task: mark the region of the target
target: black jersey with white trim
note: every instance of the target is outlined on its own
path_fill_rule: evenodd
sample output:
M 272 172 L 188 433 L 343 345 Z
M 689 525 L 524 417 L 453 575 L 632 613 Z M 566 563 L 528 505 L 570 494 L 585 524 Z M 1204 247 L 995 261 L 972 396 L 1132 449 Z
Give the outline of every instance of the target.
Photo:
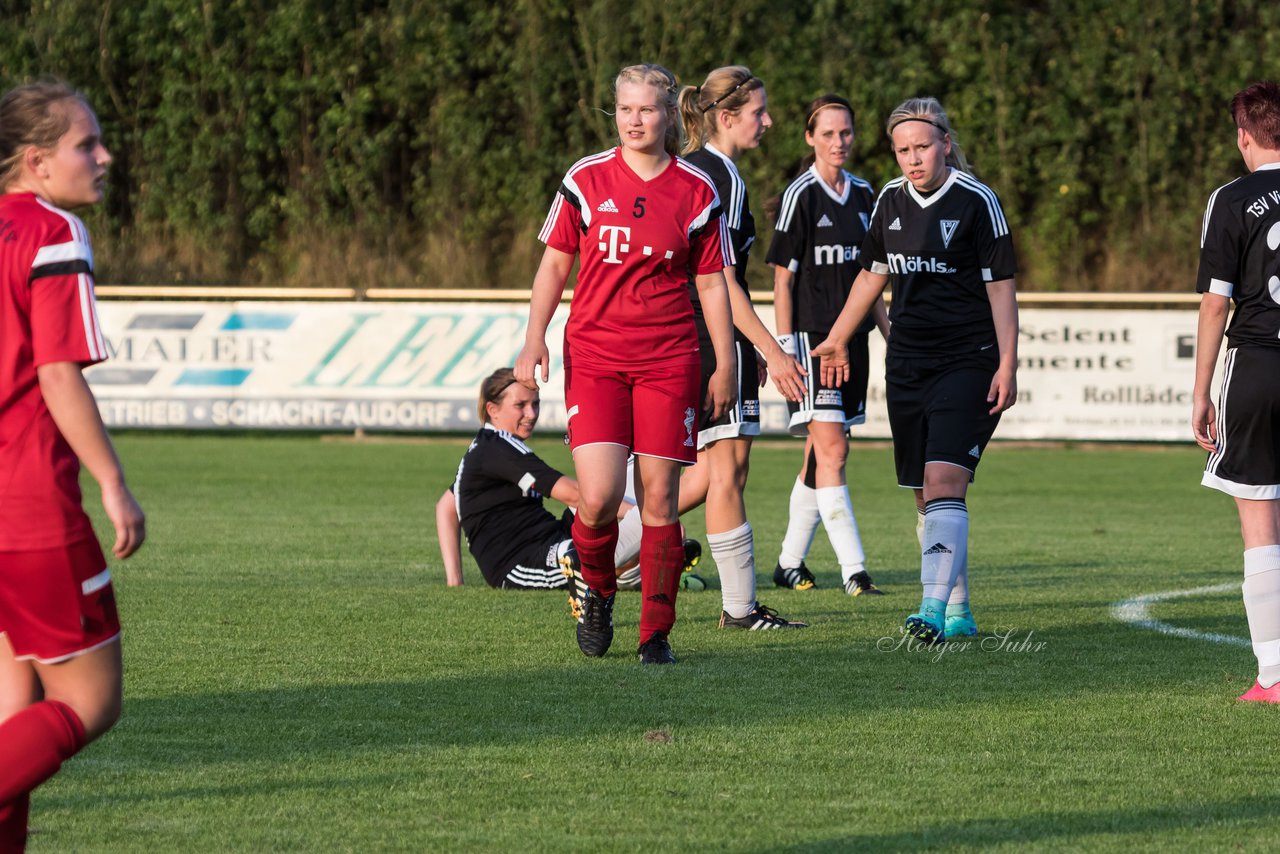
M 500 586 L 503 577 L 529 543 L 551 537 L 559 528 L 559 520 L 543 507 L 543 499 L 563 475 L 543 461 L 516 436 L 486 423 L 470 445 L 459 466 L 453 488 L 458 516 L 471 552 L 490 585 Z
M 756 237 L 755 220 L 750 208 L 746 185 L 732 160 L 709 143 L 705 147 L 690 153 L 684 159 L 707 174 L 714 183 L 723 207 L 723 220 L 730 238 L 723 245 L 726 261 L 734 268 L 735 278 L 750 301 L 750 294 L 746 278 L 749 254 Z M 692 277 L 689 282 L 689 292 L 700 339 L 709 339 L 701 305 L 697 293 L 696 283 Z M 735 338 L 744 343 L 750 343 L 735 327 Z
M 998 343 L 986 285 L 1015 277 L 1016 260 L 1009 228 L 996 194 L 974 177 L 955 169 L 937 190 L 924 196 L 903 177 L 887 183 L 878 197 L 867 236 L 862 245 L 860 265 L 875 273 L 889 276 L 892 295 L 890 314 L 892 330 L 887 349 L 897 355 L 941 355 L 965 353 L 985 349 Z
M 1196 286 L 1199 293 L 1209 292 L 1233 299 L 1235 310 L 1227 330 L 1228 346 L 1280 347 L 1280 163 L 1264 164 L 1250 174 L 1222 186 L 1210 196 L 1202 225 L 1200 258 Z
M 756 237 L 755 221 L 751 210 L 746 185 L 732 160 L 709 143 L 704 147 L 685 156 L 686 161 L 699 168 L 711 178 L 714 183 L 723 207 L 723 215 L 730 234 L 730 245 L 725 247 L 726 259 L 735 270 L 735 276 L 745 291 L 747 287 L 746 275 L 748 255 Z
M 792 330 L 825 336 L 842 309 L 860 268 L 857 259 L 869 223 L 874 192 L 871 184 L 843 169 L 844 191 L 839 195 L 819 175 L 815 166 L 811 166 L 791 183 L 783 193 L 772 242 L 765 260 L 771 265 L 784 267 L 792 271 Z M 859 332 L 868 332 L 875 322 L 868 316 Z

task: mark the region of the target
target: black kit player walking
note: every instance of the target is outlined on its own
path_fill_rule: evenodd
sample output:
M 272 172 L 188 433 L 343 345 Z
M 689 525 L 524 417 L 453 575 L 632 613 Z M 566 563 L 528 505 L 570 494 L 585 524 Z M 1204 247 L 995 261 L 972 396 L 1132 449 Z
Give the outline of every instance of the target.
M 844 587 L 850 595 L 879 594 L 864 566 L 866 560 L 847 485 L 848 428 L 864 422 L 868 374 L 868 335 L 876 324 L 887 337 L 888 325 L 883 301 L 878 299 L 846 348 L 845 363 L 852 365 L 848 376 L 835 385 L 823 385 L 809 348 L 825 338 L 845 302 L 859 267 L 856 261 L 872 208 L 872 185 L 843 169 L 854 143 L 854 110 L 844 98 L 827 94 L 810 103 L 806 115 L 806 141 L 813 149 L 812 162 L 783 192 L 767 261 L 774 269 L 775 308 L 780 345 L 797 356 L 808 372 L 802 398 L 789 404 L 791 434 L 807 437 L 804 461 L 791 493 L 788 524 L 774 576 L 775 584 L 799 590 L 811 589 L 816 582 L 804 561 L 819 521 L 824 525 L 839 563 Z
M 880 193 L 860 258 L 862 269 L 829 338 L 813 351 L 824 358 L 824 379 L 835 380 L 848 370 L 839 363 L 844 343 L 889 282 L 893 282 L 892 329 L 886 360 L 887 401 L 899 484 L 916 492 L 923 592 L 920 609 L 906 618 L 904 631 L 926 642 L 978 633 L 968 602 L 967 557 L 969 518 L 964 496 L 1001 413 L 1016 402 L 1017 314 L 1014 277 L 1016 262 L 1009 228 L 996 194 L 970 174 L 941 105 L 933 98 L 915 98 L 902 103 L 890 116 L 887 127 L 903 177 L 889 182 Z
M 741 65 L 712 70 L 701 86 L 685 86 L 680 93 L 680 106 L 688 138 L 683 157 L 711 178 L 724 207 L 726 278 L 732 308 L 737 366 L 737 403 L 718 418 L 703 410 L 698 432 L 698 462 L 681 477 L 681 512 L 705 495 L 707 539 L 721 579 L 722 599 L 721 628 L 756 630 L 802 627 L 806 624 L 784 619 L 756 600 L 754 532 L 747 518 L 744 497 L 752 438 L 759 433 L 759 387 L 762 381 L 755 351 L 762 353 L 776 386 L 785 397 L 799 398 L 805 381 L 796 360 L 783 351 L 752 307 L 746 279 L 748 255 L 757 234 L 745 184 L 734 163 L 744 152 L 757 147 L 770 124 L 764 83 Z M 688 286 L 698 332 L 703 396 L 718 364 L 694 280 Z

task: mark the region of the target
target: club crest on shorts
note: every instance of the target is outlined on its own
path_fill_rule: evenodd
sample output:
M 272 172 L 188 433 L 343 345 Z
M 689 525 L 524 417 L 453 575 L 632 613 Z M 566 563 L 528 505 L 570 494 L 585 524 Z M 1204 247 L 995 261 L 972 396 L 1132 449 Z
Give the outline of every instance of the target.
M 687 437 L 684 443 L 684 447 L 693 447 L 694 443 L 692 433 L 696 417 L 696 411 L 693 407 L 686 408 L 684 421 Z

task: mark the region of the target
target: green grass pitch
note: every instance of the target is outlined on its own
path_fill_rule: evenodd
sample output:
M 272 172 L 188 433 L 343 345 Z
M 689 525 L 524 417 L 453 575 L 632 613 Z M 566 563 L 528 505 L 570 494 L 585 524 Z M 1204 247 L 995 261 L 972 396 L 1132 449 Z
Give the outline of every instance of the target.
M 125 628 L 126 706 L 118 727 L 74 759 L 33 797 L 31 851 L 418 850 L 447 851 L 807 851 L 1263 849 L 1274 843 L 1274 788 L 1261 755 L 1277 710 L 1234 702 L 1254 678 L 1249 648 L 1170 636 L 1117 622 L 1110 608 L 1130 596 L 1240 581 L 1240 542 L 1231 501 L 1198 485 L 1203 455 L 1191 448 L 992 447 L 970 495 L 972 601 L 985 640 L 937 653 L 897 647 L 898 629 L 919 596 L 914 504 L 894 483 L 890 450 L 856 443 L 849 464 L 853 497 L 874 578 L 890 595 L 854 599 L 843 594 L 829 546 L 820 532 L 809 561 L 822 588 L 806 593 L 775 589 L 770 582 L 801 444 L 763 441 L 753 454 L 748 506 L 756 535 L 761 600 L 812 627 L 798 632 L 720 632 L 713 565 L 703 563 L 714 589 L 682 595 L 673 640 L 678 666 L 641 669 L 634 657 L 638 595 L 620 594 L 614 650 L 600 661 L 579 654 L 562 595 L 487 590 L 467 556 L 465 589 L 446 588 L 435 545 L 433 503 L 451 478 L 466 442 L 324 441 L 310 437 L 216 437 L 131 434 L 117 439 L 135 490 L 149 513 L 150 542 L 135 559 L 113 567 Z M 1157 603 L 1151 616 L 1170 624 L 1246 638 L 1239 590 Z M 538 452 L 569 469 L 563 445 L 539 438 Z M 105 536 L 95 490 L 86 482 L 86 502 Z M 692 535 L 704 534 L 700 511 L 686 520 Z

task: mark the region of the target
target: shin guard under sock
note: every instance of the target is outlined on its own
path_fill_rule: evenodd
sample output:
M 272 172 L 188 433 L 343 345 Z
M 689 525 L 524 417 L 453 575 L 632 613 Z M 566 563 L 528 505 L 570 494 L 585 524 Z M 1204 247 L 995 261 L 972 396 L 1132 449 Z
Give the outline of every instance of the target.
M 606 597 L 616 591 L 616 568 L 614 562 L 614 554 L 619 534 L 617 521 L 613 520 L 608 524 L 599 528 L 592 528 L 585 525 L 576 515 L 571 530 L 574 544 L 578 554 L 583 578 L 587 586 Z
M 926 599 L 940 600 L 945 607 L 958 574 L 967 564 L 968 516 L 966 504 L 962 498 L 941 498 L 928 501 L 925 511 L 925 524 L 921 564 L 921 576 L 923 595 Z
M 67 705 L 55 700 L 46 700 L 27 707 L 0 724 L 0 804 L 6 805 L 31 791 L 54 774 L 65 760 L 77 753 L 87 742 L 84 726 L 74 711 Z
M 1244 581 L 1242 586 L 1243 596 L 1253 649 L 1258 662 L 1258 682 L 1264 689 L 1280 682 L 1280 545 L 1268 545 L 1244 551 Z
M 680 523 L 674 523 L 669 525 L 644 527 L 641 549 L 642 602 L 640 620 L 640 643 L 647 641 L 654 632 L 669 633 L 675 622 L 675 604 L 684 562 L 683 540 Z

